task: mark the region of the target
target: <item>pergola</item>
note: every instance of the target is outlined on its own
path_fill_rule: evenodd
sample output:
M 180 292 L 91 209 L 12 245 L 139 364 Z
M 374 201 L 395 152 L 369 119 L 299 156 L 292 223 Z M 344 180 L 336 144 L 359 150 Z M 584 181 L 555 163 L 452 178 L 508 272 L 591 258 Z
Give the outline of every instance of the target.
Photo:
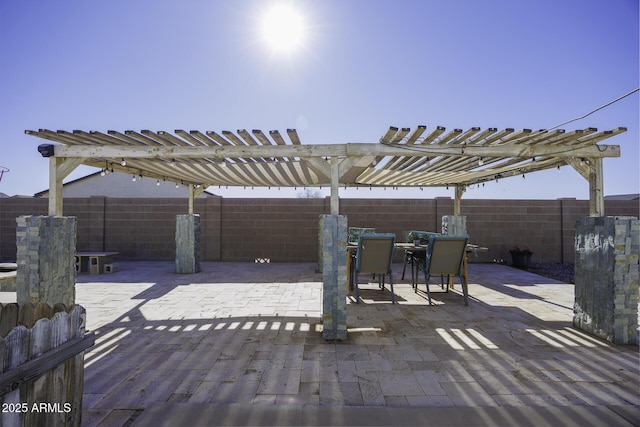
M 25 237 L 68 235 L 75 232 L 75 223 L 62 216 L 62 180 L 77 167 L 83 164 L 103 169 L 185 184 L 189 189 L 189 214 L 176 217 L 176 273 L 198 273 L 199 217 L 194 214 L 194 198 L 210 185 L 311 187 L 326 185 L 331 186 L 331 213 L 320 216 L 319 229 L 323 277 L 322 306 L 323 337 L 329 340 L 347 338 L 347 270 L 346 263 L 347 217 L 339 214 L 339 187 L 455 187 L 454 215 L 448 217 L 455 225 L 447 231 L 466 233 L 465 217 L 460 215 L 460 203 L 465 187 L 503 178 L 569 165 L 589 181 L 590 193 L 590 217 L 604 217 L 603 176 L 603 158 L 620 156 L 620 146 L 598 143 L 627 130 L 622 127 L 606 131 L 590 128 L 568 132 L 558 129 L 536 131 L 488 128 L 453 129 L 447 132 L 443 126 L 428 131 L 424 125 L 414 129 L 390 127 L 377 142 L 303 145 L 295 129 L 286 130 L 287 140 L 278 130 L 265 133 L 259 130 L 230 132 L 197 131 L 153 132 L 148 130 L 119 132 L 27 130 L 26 133 L 60 144 L 41 144 L 37 149 L 50 160 L 49 225 L 35 222 L 34 232 L 22 233 Z M 33 271 L 50 271 L 51 265 L 74 271 L 65 251 L 35 255 L 26 250 L 23 263 L 48 264 L 46 268 Z M 614 323 L 637 324 L 637 300 L 631 317 L 616 312 Z M 614 304 L 598 300 L 594 307 L 584 310 L 588 318 Z M 580 228 L 582 236 L 596 231 L 594 222 Z M 73 289 L 75 276 L 69 275 L 62 289 Z M 593 271 L 576 266 L 583 278 L 593 276 Z M 48 279 L 36 282 L 35 287 L 47 286 Z M 637 254 L 629 253 L 628 260 L 637 262 Z M 598 257 L 598 251 L 590 251 L 587 258 Z M 576 307 L 584 302 L 576 296 Z M 635 333 L 624 334 L 623 341 Z M 625 223 L 624 230 L 634 228 Z M 632 248 L 628 243 L 620 246 Z
M 562 129 L 549 130 L 478 128 L 447 130 L 439 125 L 428 132 L 426 126 L 418 126 L 414 129 L 390 127 L 377 142 L 303 145 L 295 129 L 286 129 L 286 137 L 276 130 L 265 133 L 260 130 L 216 131 L 178 130 L 172 133 L 164 131 L 81 131 L 25 130 L 27 134 L 61 144 L 42 144 L 38 148 L 42 155 L 50 158 L 49 215 L 62 215 L 62 180 L 77 167 L 83 164 L 111 171 L 116 171 L 187 185 L 189 189 L 189 212 L 193 214 L 193 200 L 200 192 L 212 185 L 279 187 L 331 186 L 331 214 L 339 214 L 338 187 L 455 187 L 454 215 L 460 215 L 460 200 L 466 187 L 513 176 L 569 165 L 589 181 L 590 195 L 589 216 L 604 216 L 603 179 L 603 157 L 620 157 L 619 145 L 597 144 L 627 130 L 623 127 L 601 132 L 592 127 L 568 132 Z

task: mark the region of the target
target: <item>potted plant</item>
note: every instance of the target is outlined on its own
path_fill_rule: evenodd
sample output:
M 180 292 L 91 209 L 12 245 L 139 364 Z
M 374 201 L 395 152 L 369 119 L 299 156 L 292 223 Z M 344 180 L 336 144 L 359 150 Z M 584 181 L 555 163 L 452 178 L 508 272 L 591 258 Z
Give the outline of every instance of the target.
M 533 253 L 527 245 L 522 249 L 516 245 L 510 251 L 512 258 L 513 266 L 517 268 L 524 269 L 528 269 L 530 264 Z

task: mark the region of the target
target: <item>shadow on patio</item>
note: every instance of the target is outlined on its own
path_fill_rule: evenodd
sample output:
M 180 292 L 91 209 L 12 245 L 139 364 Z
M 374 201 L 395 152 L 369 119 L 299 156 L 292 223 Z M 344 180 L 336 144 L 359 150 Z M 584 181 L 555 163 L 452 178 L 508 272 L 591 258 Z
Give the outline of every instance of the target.
M 97 344 L 85 356 L 83 425 L 155 425 L 161 418 L 166 425 L 201 424 L 355 424 L 382 425 L 391 420 L 404 425 L 471 425 L 520 424 L 519 420 L 546 425 L 602 425 L 625 422 L 614 410 L 632 421 L 639 411 L 637 347 L 613 346 L 571 328 L 573 287 L 499 265 L 470 264 L 470 305 L 465 307 L 459 292 L 444 293 L 433 287 L 434 306 L 429 307 L 423 295 L 415 293 L 406 281 L 394 280 L 400 304 L 391 305 L 373 286 L 364 293 L 364 304 L 348 305 L 348 340 L 336 343 L 323 341 L 321 331 L 321 276 L 314 272 L 315 264 L 270 264 L 204 263 L 202 274 L 176 275 L 171 262 L 123 263 L 120 273 L 101 276 L 78 276 L 77 301 L 87 309 L 88 329 L 96 330 Z M 513 282 L 527 287 L 514 294 Z

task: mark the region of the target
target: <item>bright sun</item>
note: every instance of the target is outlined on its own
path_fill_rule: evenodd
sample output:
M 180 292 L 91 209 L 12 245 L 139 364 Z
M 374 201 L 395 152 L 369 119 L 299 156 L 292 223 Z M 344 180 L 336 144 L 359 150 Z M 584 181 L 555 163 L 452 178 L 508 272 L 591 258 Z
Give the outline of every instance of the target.
M 305 35 L 304 22 L 303 18 L 290 4 L 280 3 L 273 6 L 265 13 L 262 23 L 262 35 L 265 41 L 273 50 L 286 52 L 290 52 L 302 45 Z

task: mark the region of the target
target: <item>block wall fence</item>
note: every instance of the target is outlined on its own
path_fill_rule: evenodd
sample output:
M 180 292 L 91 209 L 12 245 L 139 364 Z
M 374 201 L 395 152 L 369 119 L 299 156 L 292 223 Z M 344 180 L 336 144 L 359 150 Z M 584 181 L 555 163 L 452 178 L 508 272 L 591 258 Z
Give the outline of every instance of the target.
M 195 212 L 201 216 L 200 260 L 205 261 L 253 261 L 257 258 L 267 258 L 274 262 L 318 262 L 318 233 L 319 215 L 330 213 L 330 198 L 265 199 L 242 199 L 207 197 L 195 199 Z M 534 253 L 533 262 L 574 262 L 574 253 L 576 219 L 588 215 L 588 201 L 572 199 L 542 200 L 502 200 L 462 199 L 461 214 L 467 216 L 467 228 L 471 243 L 489 247 L 490 251 L 470 258 L 470 262 L 486 262 L 503 259 L 510 263 L 509 251 L 514 245 L 529 246 Z M 64 199 L 64 216 L 77 216 L 77 251 L 118 251 L 120 260 L 155 260 L 174 261 L 175 255 L 176 215 L 189 213 L 187 199 L 163 198 L 124 198 L 88 197 Z M 406 232 L 413 229 L 441 232 L 442 215 L 453 215 L 453 200 L 449 198 L 429 199 L 340 199 L 340 214 L 348 216 L 348 226 L 373 227 L 378 231 L 394 233 L 402 241 Z M 0 199 L 0 261 L 16 261 L 16 218 L 22 215 L 47 215 L 48 199 L 12 197 Z M 639 216 L 639 201 L 612 201 L 605 201 L 605 211 L 608 216 Z

